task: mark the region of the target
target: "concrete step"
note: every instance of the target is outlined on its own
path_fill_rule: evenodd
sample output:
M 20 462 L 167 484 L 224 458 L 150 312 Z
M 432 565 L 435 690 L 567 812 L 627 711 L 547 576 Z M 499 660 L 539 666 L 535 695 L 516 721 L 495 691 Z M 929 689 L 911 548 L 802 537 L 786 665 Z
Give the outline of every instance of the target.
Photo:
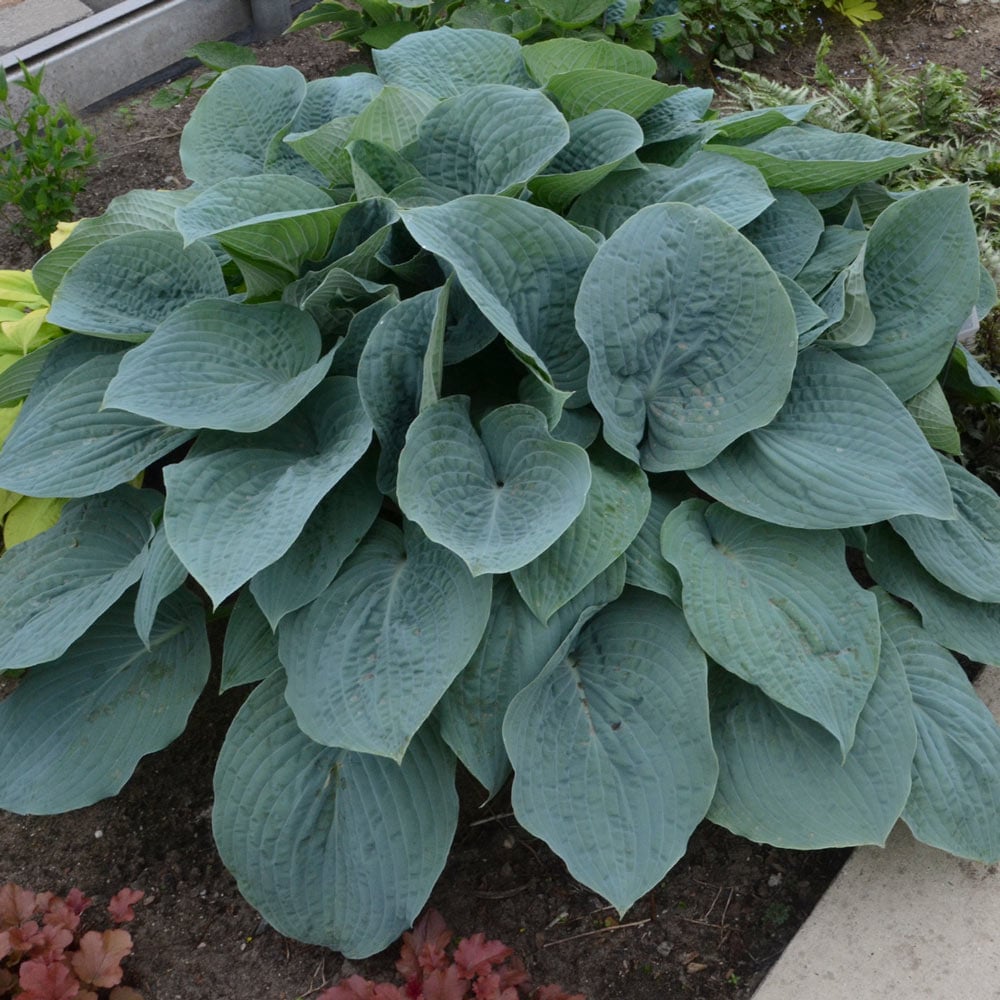
M 92 15 L 92 8 L 79 0 L 19 0 L 6 4 L 0 0 L 0 55 L 15 49 Z

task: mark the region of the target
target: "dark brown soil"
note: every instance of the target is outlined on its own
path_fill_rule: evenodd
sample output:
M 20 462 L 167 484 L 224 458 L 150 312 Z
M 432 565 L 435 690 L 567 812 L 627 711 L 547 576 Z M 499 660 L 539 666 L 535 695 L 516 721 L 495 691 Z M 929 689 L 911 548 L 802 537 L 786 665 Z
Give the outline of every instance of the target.
M 574 881 L 545 845 L 518 828 L 501 796 L 482 810 L 474 781 L 461 781 L 465 805 L 449 863 L 430 901 L 459 935 L 483 931 L 517 948 L 538 984 L 556 981 L 595 1000 L 747 1000 L 847 856 L 845 851 L 798 853 L 748 843 L 706 823 L 696 832 L 686 858 L 618 923 L 605 903 Z M 151 1000 L 295 1000 L 353 973 L 394 981 L 395 948 L 365 962 L 348 962 L 335 953 L 281 938 L 242 899 L 215 852 L 211 834 L 211 776 L 220 743 L 246 688 L 216 696 L 215 680 L 195 710 L 187 733 L 165 752 L 146 759 L 119 797 L 60 817 L 20 817 L 0 812 L 0 884 L 10 879 L 37 891 L 65 892 L 74 884 L 102 903 L 125 884 L 147 892 L 132 928 L 137 950 L 126 963 L 127 981 Z M 964 4 L 880 0 L 887 17 L 869 33 L 898 64 L 915 69 L 923 59 L 961 67 L 986 89 L 996 88 L 1000 51 L 1000 4 L 977 0 Z M 86 117 L 97 131 L 101 161 L 79 206 L 81 215 L 98 214 L 113 196 L 133 188 L 183 186 L 176 145 L 193 100 L 165 112 L 150 108 L 148 91 Z M 307 32 L 260 46 L 261 63 L 297 65 L 309 78 L 326 75 L 359 56 Z M 792 83 L 809 76 L 818 30 L 804 41 L 752 68 Z M 859 43 L 830 16 L 829 25 L 838 29 L 831 65 L 839 72 L 858 73 Z M 0 225 L 0 267 L 29 267 L 34 255 Z

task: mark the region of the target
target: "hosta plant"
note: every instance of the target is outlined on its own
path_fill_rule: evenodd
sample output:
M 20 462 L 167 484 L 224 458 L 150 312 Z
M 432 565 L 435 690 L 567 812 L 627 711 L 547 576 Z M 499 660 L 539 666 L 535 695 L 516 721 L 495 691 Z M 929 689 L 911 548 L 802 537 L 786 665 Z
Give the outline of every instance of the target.
M 377 72 L 308 82 L 293 68 L 240 67 L 223 74 L 198 104 L 180 143 L 188 190 L 127 193 L 38 263 L 33 276 L 65 336 L 46 359 L 0 456 L 0 488 L 73 498 L 56 526 L 0 558 L 0 663 L 25 671 L 0 708 L 0 807 L 29 814 L 74 809 L 118 791 L 139 759 L 177 736 L 209 675 L 205 604 L 228 616 L 221 686 L 255 684 L 232 724 L 216 769 L 213 827 L 220 853 L 247 898 L 283 933 L 361 957 L 387 946 L 418 914 L 444 864 L 457 821 L 456 761 L 493 796 L 511 776 L 515 815 L 564 859 L 572 875 L 625 911 L 675 864 L 704 817 L 752 839 L 797 848 L 882 842 L 901 816 L 918 838 L 968 858 L 1000 859 L 1000 732 L 948 649 L 992 663 L 1000 650 L 1000 501 L 962 466 L 944 388 L 988 400 L 1000 389 L 955 340 L 995 305 L 962 186 L 893 195 L 877 179 L 918 159 L 920 148 L 801 124 L 806 106 L 714 117 L 710 92 L 656 83 L 652 57 L 608 42 L 559 39 L 525 47 L 497 32 L 443 29 L 412 35 L 374 57 Z

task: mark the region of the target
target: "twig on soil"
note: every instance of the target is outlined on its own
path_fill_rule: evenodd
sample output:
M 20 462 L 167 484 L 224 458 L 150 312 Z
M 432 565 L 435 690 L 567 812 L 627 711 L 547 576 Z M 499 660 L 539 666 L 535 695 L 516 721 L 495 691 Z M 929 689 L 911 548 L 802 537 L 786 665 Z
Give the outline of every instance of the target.
M 651 918 L 647 918 L 642 920 L 623 924 L 615 924 L 580 933 L 556 940 L 545 943 L 542 947 L 547 948 L 584 938 L 615 931 L 643 926 L 651 922 Z
M 469 824 L 470 827 L 478 827 L 492 822 L 514 817 L 514 812 L 508 812 L 506 813 L 496 814 L 474 821 Z
M 526 883 L 506 890 L 472 890 L 472 894 L 479 898 L 491 900 L 500 900 L 514 897 L 529 888 L 530 883 Z
M 165 133 L 146 136 L 121 145 L 117 151 L 104 155 L 103 159 L 113 159 L 125 155 L 125 151 L 132 147 L 154 141 L 176 138 L 182 134 L 182 130 L 178 129 Z

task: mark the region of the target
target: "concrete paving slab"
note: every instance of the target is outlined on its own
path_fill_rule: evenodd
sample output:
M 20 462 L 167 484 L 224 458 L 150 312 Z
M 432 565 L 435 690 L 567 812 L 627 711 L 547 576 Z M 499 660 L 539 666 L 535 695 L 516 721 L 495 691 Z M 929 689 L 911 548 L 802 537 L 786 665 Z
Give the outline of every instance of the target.
M 93 10 L 79 0 L 32 0 L 0 7 L 0 53 L 11 51 L 30 41 L 34 40 L 91 15 Z
M 961 860 L 915 841 L 903 823 L 898 824 L 885 848 L 858 848 L 753 997 L 758 1000 L 986 1000 L 1000 996 L 1000 867 Z M 1000 718 L 1000 668 L 986 668 L 976 687 L 995 716 Z

